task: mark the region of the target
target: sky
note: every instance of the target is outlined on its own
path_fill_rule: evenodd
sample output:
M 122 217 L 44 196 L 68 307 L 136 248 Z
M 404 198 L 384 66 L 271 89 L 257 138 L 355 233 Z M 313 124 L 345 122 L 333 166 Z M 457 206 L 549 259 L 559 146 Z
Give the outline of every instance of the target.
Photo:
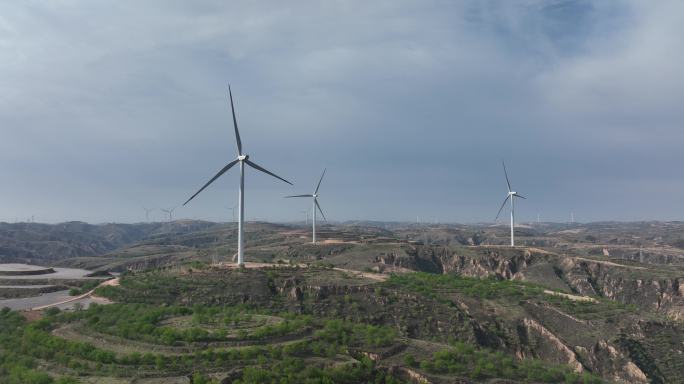
M 518 220 L 568 221 L 572 212 L 577 221 L 683 220 L 684 165 L 684 2 L 676 0 L 648 1 L 436 1 L 157 1 L 28 1 L 0 1 L 0 221 L 35 221 L 144 222 L 144 207 L 154 208 L 151 220 L 165 219 L 159 208 L 179 206 L 237 154 L 226 88 L 231 83 L 244 149 L 256 163 L 293 182 L 294 187 L 249 168 L 246 173 L 246 217 L 250 220 L 286 221 L 302 220 L 311 202 L 305 199 L 282 199 L 284 195 L 311 193 L 324 167 L 328 169 L 320 191 L 320 203 L 330 221 L 361 220 L 464 222 L 492 222 L 507 192 L 501 161 L 505 159 L 514 189 L 528 198 L 517 203 Z M 175 218 L 228 221 L 237 199 L 238 168 L 229 171 L 188 205 L 175 210 Z

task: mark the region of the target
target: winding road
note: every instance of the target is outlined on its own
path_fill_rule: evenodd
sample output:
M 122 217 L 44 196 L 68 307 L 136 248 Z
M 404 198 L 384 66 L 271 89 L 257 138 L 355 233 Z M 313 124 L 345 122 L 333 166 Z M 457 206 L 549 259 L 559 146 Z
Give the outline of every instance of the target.
M 118 277 L 103 282 L 96 287 L 89 291 L 81 295 L 65 300 L 36 307 L 31 308 L 32 311 L 37 311 L 73 302 L 87 298 L 91 298 L 96 297 L 94 293 L 97 288 L 105 286 L 119 286 L 119 279 Z

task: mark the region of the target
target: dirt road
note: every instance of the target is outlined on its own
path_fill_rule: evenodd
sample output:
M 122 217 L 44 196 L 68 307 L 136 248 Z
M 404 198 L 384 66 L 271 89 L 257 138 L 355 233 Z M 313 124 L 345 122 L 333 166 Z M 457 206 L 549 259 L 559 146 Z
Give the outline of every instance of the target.
M 95 297 L 94 292 L 97 288 L 105 286 L 115 286 L 119 285 L 119 278 L 115 278 L 106 281 L 100 284 L 95 288 L 83 294 L 69 299 L 32 308 L 31 307 L 31 311 L 37 311 L 73 302 L 87 298 L 91 297 Z

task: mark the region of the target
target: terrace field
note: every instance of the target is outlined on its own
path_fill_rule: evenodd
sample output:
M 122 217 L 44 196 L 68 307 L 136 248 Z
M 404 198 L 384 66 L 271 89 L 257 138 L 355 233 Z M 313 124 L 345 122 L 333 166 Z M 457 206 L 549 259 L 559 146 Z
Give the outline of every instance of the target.
M 565 229 L 555 227 L 531 228 L 519 240 L 530 244 L 513 249 L 496 244 L 505 231 L 495 227 L 436 226 L 324 227 L 322 237 L 331 241 L 313 246 L 307 242 L 307 232 L 296 227 L 259 223 L 248 226 L 248 266 L 238 269 L 231 263 L 235 231 L 231 225 L 199 226 L 185 225 L 186 231 L 157 234 L 105 253 L 60 260 L 62 266 L 97 269 L 102 275 L 98 282 L 112 277 L 107 272 L 122 272 L 116 285 L 97 287 L 94 296 L 115 304 L 26 312 L 3 311 L 2 343 L 4 355 L 0 372 L 14 382 L 151 383 L 366 382 L 499 383 L 582 383 L 605 382 L 630 383 L 684 383 L 683 333 L 682 268 L 676 260 L 660 257 L 675 254 L 671 245 L 663 245 L 662 255 L 641 260 L 613 257 L 614 249 L 625 249 L 634 229 L 619 230 L 602 226 Z M 646 247 L 653 253 L 665 239 L 676 238 L 677 227 L 659 238 L 653 228 L 644 227 L 655 234 Z M 83 284 L 70 287 L 77 293 L 91 288 Z M 609 255 L 590 250 L 604 247 Z M 595 238 L 585 239 L 596 227 Z

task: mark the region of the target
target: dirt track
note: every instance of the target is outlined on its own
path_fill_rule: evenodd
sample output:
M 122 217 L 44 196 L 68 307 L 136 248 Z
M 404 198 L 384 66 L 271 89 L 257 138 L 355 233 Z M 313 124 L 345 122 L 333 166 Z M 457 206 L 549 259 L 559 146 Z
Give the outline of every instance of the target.
M 38 311 L 52 307 L 61 305 L 80 300 L 90 297 L 95 297 L 94 292 L 97 288 L 105 286 L 115 286 L 119 285 L 119 278 L 115 278 L 106 281 L 100 284 L 95 288 L 81 295 L 66 300 L 36 307 L 32 308 L 31 307 L 31 311 Z

